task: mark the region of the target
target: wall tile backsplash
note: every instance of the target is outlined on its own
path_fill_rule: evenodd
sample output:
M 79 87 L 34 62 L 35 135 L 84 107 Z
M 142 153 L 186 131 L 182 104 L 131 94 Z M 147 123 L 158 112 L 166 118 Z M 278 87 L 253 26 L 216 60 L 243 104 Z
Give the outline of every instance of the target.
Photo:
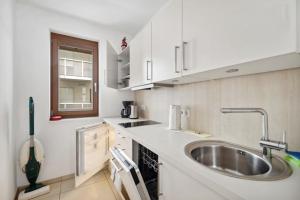
M 219 111 L 221 107 L 260 107 L 265 109 L 269 115 L 269 127 L 270 139 L 281 140 L 283 131 L 287 131 L 287 139 L 290 150 L 296 150 L 300 151 L 300 68 L 287 70 L 244 76 L 222 79 L 201 82 L 176 86 L 173 88 L 163 88 L 147 91 L 139 91 L 135 93 L 136 100 L 140 106 L 144 106 L 145 110 L 141 111 L 141 116 L 166 123 L 168 123 L 168 113 L 170 104 L 179 104 L 183 106 L 188 106 L 191 110 L 190 125 L 190 129 L 208 133 L 225 138 L 238 143 L 249 146 L 258 147 L 258 142 L 261 137 L 262 129 L 261 117 L 258 113 L 250 114 L 223 114 Z

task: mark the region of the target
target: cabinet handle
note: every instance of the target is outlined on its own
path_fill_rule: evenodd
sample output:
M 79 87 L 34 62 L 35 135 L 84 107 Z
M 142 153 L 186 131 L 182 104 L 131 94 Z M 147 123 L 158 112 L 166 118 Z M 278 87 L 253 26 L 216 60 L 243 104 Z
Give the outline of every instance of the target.
M 122 168 L 118 168 L 116 162 L 115 164 L 115 159 L 114 157 L 111 161 L 111 163 L 116 170 L 116 172 L 119 172 L 123 170 Z
M 106 154 L 108 154 L 109 150 L 109 136 L 107 136 L 106 139 Z
M 151 80 L 152 76 L 152 72 L 151 75 L 150 79 L 149 77 L 149 72 L 148 74 L 149 68 L 149 62 L 151 65 L 151 61 L 146 61 L 146 72 L 147 70 L 146 74 L 147 78 L 146 76 L 147 80 Z M 152 69 L 151 68 L 151 70 L 152 70 Z
M 104 69 L 104 74 L 103 72 L 104 76 L 104 80 L 103 78 L 104 82 L 104 86 L 105 84 L 107 87 L 107 82 L 106 77 L 107 77 L 106 73 L 106 69 Z
M 161 176 L 161 173 L 159 173 L 158 176 L 159 176 L 158 181 L 158 196 L 163 196 L 162 187 L 162 181 L 161 183 L 162 180 L 160 176 Z M 164 165 L 162 164 L 164 163 L 160 162 L 158 164 L 158 170 L 160 170 L 160 166 Z
M 175 73 L 179 73 L 181 72 L 177 70 L 178 65 L 177 58 L 177 51 L 180 47 L 179 46 L 175 46 Z
M 187 42 L 183 42 L 182 45 L 182 56 L 183 70 L 186 70 L 184 71 L 188 70 L 188 67 L 187 69 L 185 65 L 186 59 L 185 50 L 185 46 L 189 43 Z

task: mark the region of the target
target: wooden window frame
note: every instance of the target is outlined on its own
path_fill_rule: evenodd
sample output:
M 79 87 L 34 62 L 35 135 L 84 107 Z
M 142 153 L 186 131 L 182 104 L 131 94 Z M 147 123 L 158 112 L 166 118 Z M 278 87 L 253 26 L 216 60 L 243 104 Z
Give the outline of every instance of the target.
M 50 92 L 51 98 L 51 102 L 50 115 L 59 115 L 65 118 L 74 118 L 91 117 L 98 116 L 99 106 L 98 108 L 99 102 L 99 83 L 98 76 L 99 78 L 98 63 L 98 42 L 72 37 L 55 33 L 51 33 L 51 94 Z M 59 70 L 58 51 L 62 46 L 64 50 L 67 49 L 85 53 L 92 53 L 93 57 L 93 110 L 73 111 L 59 111 Z

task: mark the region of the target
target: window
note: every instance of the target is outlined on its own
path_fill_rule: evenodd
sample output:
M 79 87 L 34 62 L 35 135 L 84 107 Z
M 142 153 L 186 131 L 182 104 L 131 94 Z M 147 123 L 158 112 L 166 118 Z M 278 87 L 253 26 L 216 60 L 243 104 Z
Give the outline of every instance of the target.
M 98 43 L 96 42 L 67 36 L 54 33 L 51 33 L 51 115 L 60 115 L 66 118 L 81 117 L 98 116 Z

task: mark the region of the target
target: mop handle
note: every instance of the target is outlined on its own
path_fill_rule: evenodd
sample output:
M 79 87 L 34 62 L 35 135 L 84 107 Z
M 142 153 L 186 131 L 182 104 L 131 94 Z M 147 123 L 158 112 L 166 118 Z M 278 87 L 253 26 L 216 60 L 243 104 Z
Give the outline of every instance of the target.
M 34 104 L 33 99 L 31 96 L 29 99 L 29 122 L 30 132 L 30 136 L 33 136 L 34 134 Z

